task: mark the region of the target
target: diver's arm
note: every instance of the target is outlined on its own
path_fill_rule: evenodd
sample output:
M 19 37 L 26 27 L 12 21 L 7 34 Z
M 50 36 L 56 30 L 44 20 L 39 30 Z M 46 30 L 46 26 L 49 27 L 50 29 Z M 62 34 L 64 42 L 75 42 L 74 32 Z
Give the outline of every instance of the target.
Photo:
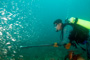
M 60 44 L 63 45 L 64 45 L 70 42 L 68 38 L 70 33 L 73 29 L 73 27 L 69 25 L 67 25 L 64 29 L 63 35 L 63 39 Z

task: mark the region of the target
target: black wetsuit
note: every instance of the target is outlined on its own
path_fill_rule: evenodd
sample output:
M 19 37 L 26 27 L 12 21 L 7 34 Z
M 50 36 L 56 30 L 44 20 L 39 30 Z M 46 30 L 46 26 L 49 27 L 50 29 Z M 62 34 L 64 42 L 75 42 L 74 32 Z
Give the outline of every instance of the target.
M 63 24 L 62 35 L 63 37 L 63 31 L 65 26 L 70 25 L 73 27 L 73 30 L 70 32 L 69 37 L 68 37 L 71 43 L 74 41 L 78 44 L 79 43 L 81 44 L 85 44 L 89 37 L 89 30 L 79 25 L 75 24 Z
M 85 44 L 86 42 L 87 46 L 87 49 L 85 49 L 81 47 L 84 51 L 87 51 L 87 55 L 90 60 L 90 43 L 88 42 L 87 41 L 89 37 L 89 30 L 84 27 L 81 26 L 76 24 L 67 24 L 63 25 L 63 30 L 66 25 L 70 25 L 74 28 L 73 29 L 70 34 L 68 38 L 69 38 L 70 42 L 73 46 L 78 47 L 74 44 L 73 43 L 74 40 L 77 44 Z M 63 36 L 63 32 L 62 30 L 62 34 Z

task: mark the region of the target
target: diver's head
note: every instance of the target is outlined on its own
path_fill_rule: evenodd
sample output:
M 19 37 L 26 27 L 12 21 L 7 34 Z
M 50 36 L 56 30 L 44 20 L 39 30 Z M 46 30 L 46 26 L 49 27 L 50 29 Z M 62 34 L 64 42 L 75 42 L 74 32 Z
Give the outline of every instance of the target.
M 56 32 L 60 31 L 62 28 L 62 20 L 60 19 L 56 19 L 58 20 L 54 21 L 55 29 L 56 27 Z

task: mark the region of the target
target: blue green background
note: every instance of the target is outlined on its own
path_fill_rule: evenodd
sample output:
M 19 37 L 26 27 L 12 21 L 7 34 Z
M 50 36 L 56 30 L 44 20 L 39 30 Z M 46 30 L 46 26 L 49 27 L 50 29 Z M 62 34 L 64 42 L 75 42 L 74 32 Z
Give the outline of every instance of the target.
M 63 46 L 56 48 L 52 46 L 50 47 L 40 47 L 24 49 L 20 49 L 20 46 L 26 46 L 39 45 L 48 44 L 52 44 L 56 42 L 60 43 L 60 32 L 56 33 L 55 30 L 53 23 L 56 19 L 62 19 L 64 24 L 66 18 L 75 17 L 76 17 L 90 21 L 90 0 L 0 0 L 0 23 L 0 27 L 4 27 L 1 29 L 0 28 L 0 33 L 1 31 L 3 35 L 0 35 L 1 40 L 0 41 L 1 48 L 0 46 L 1 51 L 0 52 L 5 52 L 5 48 L 7 50 L 7 54 L 1 53 L 2 59 L 7 60 L 12 59 L 21 60 L 19 59 L 26 60 L 63 60 L 66 55 L 67 55 L 68 51 Z M 5 20 L 6 19 L 1 19 L 4 17 L 8 18 L 7 19 L 6 23 Z M 8 27 L 12 24 L 12 29 Z M 8 42 L 10 42 L 10 44 L 8 45 L 5 44 Z M 73 50 L 76 48 L 72 47 L 71 50 Z M 12 41 L 12 38 L 16 39 L 14 40 L 16 41 Z M 9 21 L 8 17 L 12 18 Z M 9 50 L 8 46 L 12 46 L 11 47 Z M 83 52 L 83 54 L 86 59 L 86 56 Z M 9 16 L 11 12 L 11 14 L 13 15 Z M 3 13 L 4 12 L 5 13 L 3 16 Z M 6 37 L 9 36 L 9 38 Z M 79 49 L 78 53 L 80 51 Z M 19 25 L 14 25 L 17 24 Z M 8 32 L 9 34 L 6 33 Z M 2 13 L 1 11 L 3 11 Z M 4 29 L 6 30 L 3 30 Z M 3 55 L 5 56 L 2 56 Z

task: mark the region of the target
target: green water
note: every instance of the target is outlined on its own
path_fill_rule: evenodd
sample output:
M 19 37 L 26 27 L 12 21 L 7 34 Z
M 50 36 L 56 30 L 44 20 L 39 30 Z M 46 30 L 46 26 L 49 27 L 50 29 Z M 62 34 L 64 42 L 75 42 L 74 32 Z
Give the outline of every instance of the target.
M 53 47 L 54 46 L 48 47 L 40 47 L 24 49 L 20 49 L 20 46 L 40 45 L 45 44 L 52 44 L 56 42 L 60 43 L 60 32 L 56 33 L 54 28 L 53 23 L 55 20 L 60 18 L 61 19 L 62 19 L 64 23 L 66 18 L 74 17 L 78 17 L 82 19 L 89 20 L 90 22 L 90 0 L 0 0 L 0 60 L 63 60 L 66 55 L 67 55 L 69 50 L 67 50 L 62 46 L 61 46 L 57 48 Z M 73 47 L 71 47 L 70 50 L 74 50 L 78 51 L 75 53 L 81 53 L 83 52 L 80 48 L 76 49 Z M 81 55 L 85 58 L 87 58 L 86 52 L 85 52 Z

